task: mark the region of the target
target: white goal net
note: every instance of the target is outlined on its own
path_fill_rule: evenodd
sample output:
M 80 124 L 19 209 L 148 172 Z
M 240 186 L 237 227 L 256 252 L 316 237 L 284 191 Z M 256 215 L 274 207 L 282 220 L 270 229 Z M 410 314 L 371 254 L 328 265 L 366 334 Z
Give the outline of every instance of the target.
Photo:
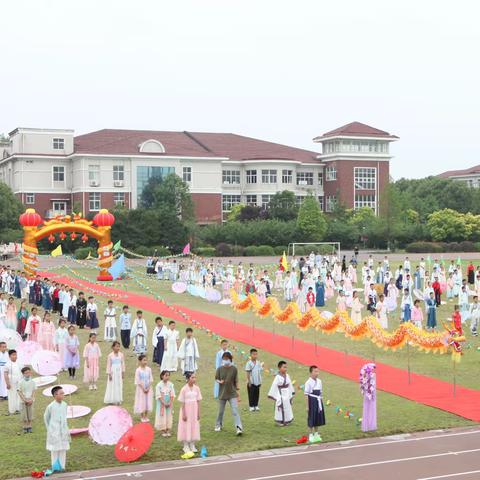
M 309 255 L 312 251 L 314 254 L 329 255 L 335 255 L 339 258 L 341 258 L 341 251 L 340 242 L 314 242 L 312 243 L 290 243 L 288 246 L 287 256 L 290 257 L 297 255 Z

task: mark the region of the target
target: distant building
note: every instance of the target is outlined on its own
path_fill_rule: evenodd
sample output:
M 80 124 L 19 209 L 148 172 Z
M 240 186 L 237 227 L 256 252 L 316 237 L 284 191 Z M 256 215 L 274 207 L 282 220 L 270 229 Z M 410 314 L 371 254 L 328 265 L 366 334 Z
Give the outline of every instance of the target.
M 9 142 L 0 143 L 0 179 L 7 183 L 26 206 L 34 207 L 44 218 L 69 213 L 75 208 L 87 215 L 103 208 L 112 208 L 118 204 L 132 209 L 138 206 L 143 190 L 151 177 L 163 177 L 174 172 L 189 185 L 196 210 L 197 220 L 201 224 L 221 222 L 235 204 L 241 203 L 266 207 L 275 193 L 285 190 L 293 191 L 300 205 L 309 191 L 315 195 L 323 211 L 330 212 L 338 200 L 350 208 L 370 207 L 378 214 L 380 207 L 380 193 L 389 180 L 389 144 L 399 138 L 356 121 L 317 137 L 313 141 L 322 145 L 322 153 L 297 148 L 229 133 L 180 132 L 106 129 L 74 137 L 74 130 L 27 128 L 17 128 L 11 132 Z
M 467 169 L 459 170 L 453 170 L 442 173 L 437 177 L 444 178 L 465 182 L 469 187 L 478 188 L 480 187 L 480 165 L 478 165 Z

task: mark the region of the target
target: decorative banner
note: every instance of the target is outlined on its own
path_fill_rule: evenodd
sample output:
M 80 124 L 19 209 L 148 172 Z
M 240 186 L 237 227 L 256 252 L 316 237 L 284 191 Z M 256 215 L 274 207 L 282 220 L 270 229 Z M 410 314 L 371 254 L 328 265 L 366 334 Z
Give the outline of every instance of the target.
M 464 337 L 456 336 L 452 333 L 454 329 L 445 327 L 445 332 L 431 333 L 417 327 L 410 322 L 402 323 L 393 333 L 383 329 L 375 316 L 368 316 L 362 319 L 358 324 L 352 321 L 347 312 L 338 312 L 332 316 L 326 312 L 321 313 L 315 308 L 311 308 L 305 314 L 301 313 L 296 302 L 290 302 L 282 311 L 276 298 L 270 296 L 263 305 L 255 294 L 251 294 L 241 301 L 236 291 L 232 289 L 230 295 L 232 302 L 232 308 L 242 313 L 251 309 L 258 315 L 262 317 L 271 316 L 278 322 L 282 323 L 291 322 L 295 323 L 300 330 L 306 330 L 313 328 L 327 334 L 341 332 L 353 340 L 358 340 L 367 337 L 380 348 L 395 350 L 402 348 L 408 343 L 421 351 L 444 354 L 451 349 L 453 360 L 458 361 L 462 352 L 461 342 L 465 341 Z

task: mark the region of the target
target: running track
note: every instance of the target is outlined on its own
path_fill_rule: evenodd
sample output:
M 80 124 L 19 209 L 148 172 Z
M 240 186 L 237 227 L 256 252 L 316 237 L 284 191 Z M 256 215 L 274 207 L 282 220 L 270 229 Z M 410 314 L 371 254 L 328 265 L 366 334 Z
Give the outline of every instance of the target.
M 370 360 L 352 355 L 346 355 L 342 352 L 301 341 L 250 326 L 204 312 L 192 310 L 182 306 L 173 305 L 171 308 L 164 303 L 148 296 L 127 292 L 114 288 L 64 276 L 49 274 L 58 281 L 79 287 L 92 289 L 97 293 L 107 296 L 111 294 L 124 296 L 122 300 L 135 307 L 144 309 L 181 322 L 186 322 L 185 314 L 195 320 L 198 324 L 220 336 L 265 350 L 281 357 L 290 359 L 305 365 L 317 364 L 324 371 L 354 381 L 358 381 L 358 373 L 362 365 Z M 457 386 L 455 398 L 452 384 L 434 378 L 412 373 L 408 383 L 408 373 L 404 370 L 377 362 L 377 388 L 396 395 L 467 418 L 480 423 L 480 391 Z
M 427 432 L 417 434 L 301 447 L 209 458 L 141 465 L 129 465 L 113 469 L 55 475 L 57 479 L 82 480 L 122 480 L 134 478 L 149 480 L 172 478 L 176 480 L 209 479 L 248 480 L 368 480 L 472 480 L 480 478 L 480 430 L 476 428 L 458 430 Z

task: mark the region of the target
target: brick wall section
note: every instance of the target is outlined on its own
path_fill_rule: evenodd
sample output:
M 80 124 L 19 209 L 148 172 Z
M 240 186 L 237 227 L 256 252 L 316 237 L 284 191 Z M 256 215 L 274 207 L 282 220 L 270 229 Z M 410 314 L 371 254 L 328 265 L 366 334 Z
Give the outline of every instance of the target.
M 66 201 L 67 213 L 70 213 L 72 205 L 71 206 L 72 194 L 42 193 L 38 193 L 30 192 L 35 194 L 35 204 L 25 204 L 26 194 L 17 194 L 17 196 L 24 204 L 26 208 L 34 208 L 36 212 L 44 218 L 46 217 L 47 211 L 52 209 L 52 203 L 53 199 L 56 200 Z
M 198 223 L 206 224 L 207 223 L 221 223 L 222 219 L 221 194 L 192 193 L 192 199 L 194 204 L 196 217 Z
M 336 195 L 338 200 L 348 208 L 354 208 L 354 167 L 376 167 L 377 171 L 379 191 L 377 197 L 377 202 L 381 199 L 381 195 L 384 188 L 389 182 L 389 162 L 362 161 L 338 160 L 335 162 L 329 162 L 327 166 L 336 166 L 337 170 L 337 181 L 324 181 L 324 188 L 325 196 L 330 195 Z M 376 193 L 372 190 L 362 190 L 362 194 Z

